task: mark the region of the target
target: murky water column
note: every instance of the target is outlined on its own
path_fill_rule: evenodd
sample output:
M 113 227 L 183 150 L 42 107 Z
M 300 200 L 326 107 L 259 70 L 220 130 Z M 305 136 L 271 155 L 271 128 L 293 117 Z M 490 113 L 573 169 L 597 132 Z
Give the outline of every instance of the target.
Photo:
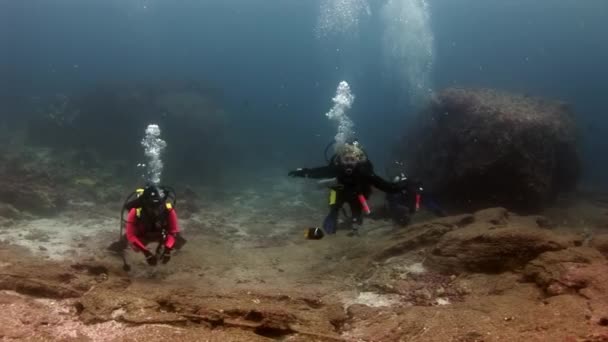
M 432 72 L 434 61 L 434 35 L 431 28 L 431 13 L 427 0 L 386 0 L 381 7 L 380 16 L 383 36 L 377 38 L 383 41 L 383 54 L 389 75 L 396 75 L 403 88 L 409 95 L 410 105 L 423 105 L 433 92 L 432 79 Z M 358 34 L 363 17 L 377 14 L 371 12 L 371 8 L 367 0 L 322 0 L 316 29 L 316 33 L 319 38 L 333 35 L 340 35 L 344 37 L 352 37 Z
M 431 77 L 434 61 L 434 36 L 430 24 L 431 18 L 429 6 L 427 0 L 388 0 L 382 9 L 381 15 L 384 26 L 383 44 L 387 67 L 397 72 L 410 97 L 411 105 L 422 105 L 432 94 L 433 90 Z

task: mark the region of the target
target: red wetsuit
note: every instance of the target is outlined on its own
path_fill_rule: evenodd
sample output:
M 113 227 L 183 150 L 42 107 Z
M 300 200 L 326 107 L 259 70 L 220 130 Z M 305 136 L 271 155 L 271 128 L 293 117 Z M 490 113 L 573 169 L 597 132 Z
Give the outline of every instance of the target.
M 143 251 L 147 250 L 146 245 L 149 241 L 149 236 L 152 235 L 160 236 L 160 229 L 155 229 L 155 227 L 147 227 L 143 219 L 137 217 L 137 209 L 131 209 L 128 214 L 126 226 L 126 238 L 136 251 Z M 165 227 L 168 234 L 165 243 L 165 247 L 172 249 L 176 241 L 175 237 L 179 232 L 178 220 L 174 209 L 167 209 Z

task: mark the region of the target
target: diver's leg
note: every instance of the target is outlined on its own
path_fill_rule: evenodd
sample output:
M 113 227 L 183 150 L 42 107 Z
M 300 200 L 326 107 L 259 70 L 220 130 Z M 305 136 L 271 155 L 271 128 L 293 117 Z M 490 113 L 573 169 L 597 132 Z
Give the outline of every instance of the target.
M 334 234 L 336 233 L 339 215 L 340 210 L 343 205 L 342 192 L 337 190 L 332 189 L 330 192 L 329 205 L 330 210 L 324 221 L 323 226 L 324 231 L 328 234 Z
M 408 195 L 404 193 L 399 193 L 395 194 L 387 194 L 386 197 L 387 207 L 391 218 L 394 224 L 402 226 L 408 225 L 410 220 L 410 214 L 413 213 L 410 208 L 414 205 L 415 207 L 415 202 L 411 203 Z
M 362 209 L 361 204 L 358 199 L 354 199 L 350 201 L 349 200 L 349 204 L 351 209 L 352 216 L 351 217 L 351 225 L 352 233 L 356 235 L 358 234 L 358 230 L 361 225 L 362 225 L 363 221 L 363 213 Z
M 325 218 L 323 223 L 323 227 L 324 231 L 328 234 L 335 234 L 336 230 L 339 212 L 339 208 L 332 207 L 331 209 L 330 207 L 330 211 L 328 214 Z
M 411 219 L 410 214 L 410 210 L 407 206 L 399 204 L 394 204 L 391 208 L 391 214 L 394 225 L 395 224 L 403 227 L 408 225 Z

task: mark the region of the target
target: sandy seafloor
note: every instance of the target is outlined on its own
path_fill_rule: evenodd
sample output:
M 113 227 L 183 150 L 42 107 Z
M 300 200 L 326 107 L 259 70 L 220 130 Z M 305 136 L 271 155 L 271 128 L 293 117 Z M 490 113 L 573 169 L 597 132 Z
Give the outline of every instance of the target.
M 0 340 L 157 341 L 170 339 L 188 341 L 251 341 L 262 340 L 309 341 L 608 341 L 608 309 L 604 310 L 608 284 L 597 284 L 592 295 L 571 291 L 549 296 L 537 284 L 523 280 L 521 268 L 496 273 L 435 271 L 427 259 L 434 246 L 415 238 L 407 249 L 383 259 L 377 256 L 396 242 L 408 239 L 407 230 L 422 231 L 447 224 L 433 224 L 434 217 L 425 211 L 418 214 L 411 227 L 396 227 L 386 220 L 367 220 L 358 237 L 350 237 L 345 230 L 316 241 L 304 239 L 304 229 L 320 224 L 326 214 L 325 191 L 309 180 L 269 177 L 258 181 L 255 188 L 236 186 L 232 189 L 197 188 L 199 210 L 180 222 L 187 244 L 167 265 L 148 267 L 140 254 L 129 252 L 127 258 L 133 269 L 128 273 L 121 270 L 121 260 L 104 248 L 118 237 L 118 204 L 101 206 L 86 202 L 72 202 L 65 211 L 52 218 L 10 221 L 0 227 L 0 336 Z M 586 193 L 559 202 L 544 213 L 552 223 L 551 234 L 581 237 L 577 247 L 585 248 L 597 236 L 608 233 L 608 205 L 603 196 Z M 593 257 L 597 272 L 608 271 L 607 261 Z M 376 192 L 371 207 L 381 206 L 382 193 Z

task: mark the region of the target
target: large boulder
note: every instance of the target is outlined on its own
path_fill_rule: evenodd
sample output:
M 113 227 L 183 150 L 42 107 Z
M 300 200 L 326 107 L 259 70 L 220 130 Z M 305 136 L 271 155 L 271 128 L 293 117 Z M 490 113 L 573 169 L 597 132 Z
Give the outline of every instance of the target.
M 410 176 L 418 178 L 445 203 L 471 210 L 493 206 L 499 206 L 518 211 L 536 210 L 552 199 L 559 193 L 573 188 L 579 176 L 580 165 L 576 143 L 576 132 L 572 112 L 566 104 L 487 89 L 472 89 L 450 88 L 441 92 L 421 114 L 395 150 L 396 158 L 403 161 Z

